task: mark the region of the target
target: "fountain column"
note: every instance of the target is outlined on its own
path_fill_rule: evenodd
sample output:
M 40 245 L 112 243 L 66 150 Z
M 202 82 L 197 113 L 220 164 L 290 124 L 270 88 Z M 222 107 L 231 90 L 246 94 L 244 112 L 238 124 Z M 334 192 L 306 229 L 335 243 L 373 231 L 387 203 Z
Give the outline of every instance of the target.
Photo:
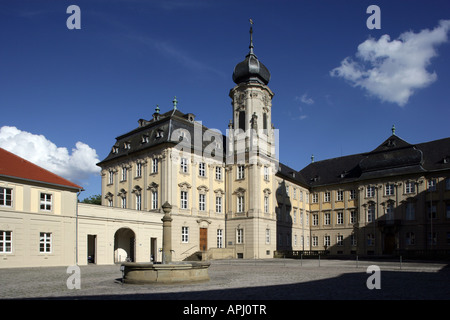
M 163 264 L 171 263 L 172 261 L 172 250 L 171 239 L 172 241 L 171 232 L 171 223 L 173 219 L 171 218 L 170 214 L 172 207 L 167 201 L 162 205 L 162 207 L 164 214 L 163 218 L 161 219 L 163 223 L 163 245 L 162 243 L 163 251 Z

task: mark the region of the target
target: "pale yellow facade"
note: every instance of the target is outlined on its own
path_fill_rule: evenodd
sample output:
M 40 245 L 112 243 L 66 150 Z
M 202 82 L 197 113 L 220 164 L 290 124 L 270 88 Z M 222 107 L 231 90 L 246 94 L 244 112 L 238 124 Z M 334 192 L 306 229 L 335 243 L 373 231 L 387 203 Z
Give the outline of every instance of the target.
M 0 207 L 0 229 L 1 235 L 0 268 L 43 266 L 57 266 L 74 264 L 76 257 L 76 221 L 77 193 L 72 190 L 36 183 L 24 183 L 21 179 L 7 178 L 1 178 L 0 187 L 11 195 L 11 203 L 4 203 Z M 40 199 L 45 193 L 45 203 Z

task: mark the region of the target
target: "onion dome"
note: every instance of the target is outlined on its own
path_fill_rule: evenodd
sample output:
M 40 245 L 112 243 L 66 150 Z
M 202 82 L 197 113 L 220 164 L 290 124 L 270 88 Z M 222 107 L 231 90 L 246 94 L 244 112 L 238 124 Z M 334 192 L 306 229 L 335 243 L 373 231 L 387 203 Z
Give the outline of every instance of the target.
M 254 53 L 253 48 L 253 42 L 252 37 L 253 31 L 251 25 L 250 30 L 250 41 L 249 52 L 244 60 L 236 65 L 234 69 L 233 76 L 233 80 L 236 84 L 243 83 L 255 82 L 267 85 L 270 79 L 270 73 L 266 66 L 260 62 Z M 250 19 L 250 23 L 253 24 L 253 23 Z

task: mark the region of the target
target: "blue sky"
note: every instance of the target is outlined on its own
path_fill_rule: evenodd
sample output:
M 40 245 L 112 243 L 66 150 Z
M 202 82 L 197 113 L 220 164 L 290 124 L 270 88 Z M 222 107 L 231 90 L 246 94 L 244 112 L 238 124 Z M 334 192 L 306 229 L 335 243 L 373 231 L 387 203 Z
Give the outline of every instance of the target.
M 234 85 L 232 78 L 233 67 L 247 55 L 249 40 L 249 18 L 254 19 L 254 52 L 271 72 L 270 88 L 275 94 L 272 104 L 272 120 L 279 133 L 280 161 L 298 170 L 306 166 L 314 153 L 316 161 L 376 149 L 390 134 L 394 123 L 397 135 L 411 143 L 420 143 L 450 136 L 450 43 L 449 38 L 450 1 L 334 1 L 245 1 L 180 1 L 100 0 L 42 1 L 2 0 L 0 6 L 0 145 L 81 184 L 85 189 L 80 198 L 101 193 L 100 178 L 94 163 L 106 157 L 118 136 L 137 127 L 139 118 L 150 119 L 158 103 L 162 112 L 172 109 L 172 98 L 177 95 L 179 110 L 193 113 L 208 127 L 225 131 L 232 114 L 229 91 Z M 66 25 L 68 5 L 77 4 L 81 10 L 81 30 L 69 30 Z M 368 29 L 366 8 L 373 4 L 381 8 L 381 29 Z

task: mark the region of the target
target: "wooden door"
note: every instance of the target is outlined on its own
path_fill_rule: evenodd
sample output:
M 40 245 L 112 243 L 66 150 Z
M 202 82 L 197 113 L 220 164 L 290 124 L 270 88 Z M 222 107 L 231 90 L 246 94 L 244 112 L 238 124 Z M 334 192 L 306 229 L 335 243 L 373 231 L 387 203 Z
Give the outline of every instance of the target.
M 206 251 L 207 247 L 207 228 L 200 228 L 200 250 L 202 251 Z

